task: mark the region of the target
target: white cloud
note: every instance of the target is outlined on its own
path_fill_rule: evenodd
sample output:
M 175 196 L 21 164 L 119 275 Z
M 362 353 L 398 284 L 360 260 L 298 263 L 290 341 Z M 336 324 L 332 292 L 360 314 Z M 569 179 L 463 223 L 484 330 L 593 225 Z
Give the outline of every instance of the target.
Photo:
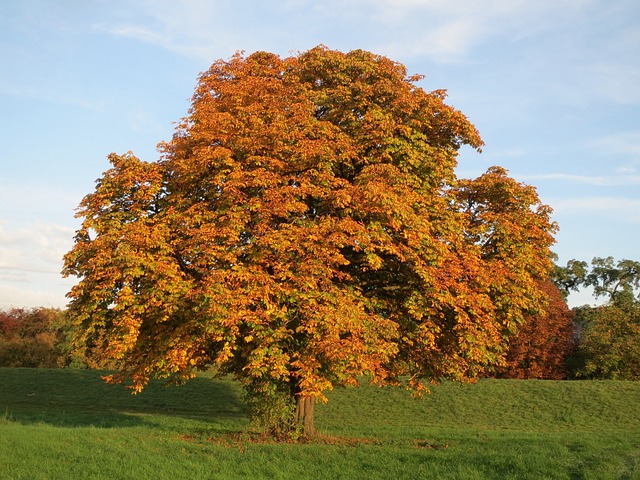
M 625 105 L 632 105 L 640 102 L 640 67 L 637 59 L 631 63 L 604 61 L 586 65 L 582 68 L 582 75 L 594 85 L 594 90 L 598 91 L 602 96 L 618 104 Z M 631 49 L 637 51 L 640 47 L 640 41 Z
M 78 107 L 86 110 L 98 112 L 104 112 L 107 107 L 106 101 L 101 100 L 89 99 L 83 98 L 75 92 L 64 91 L 64 89 L 55 89 L 48 85 L 31 86 L 27 84 L 16 85 L 0 78 L 0 94 L 18 98 L 22 98 L 44 102 L 56 105 Z
M 0 309 L 43 307 L 52 307 L 63 308 L 67 303 L 65 296 L 66 292 L 72 287 L 70 282 L 68 286 L 60 284 L 55 285 L 42 289 L 33 288 L 33 284 L 30 288 L 22 286 L 11 285 L 0 283 Z
M 640 130 L 636 130 L 634 131 L 620 132 L 607 135 L 596 139 L 591 142 L 592 145 L 600 150 L 603 154 L 614 155 L 618 155 L 635 156 L 640 162 Z
M 374 0 L 367 8 L 368 15 L 384 23 L 397 25 L 398 39 L 388 44 L 385 53 L 395 56 L 426 56 L 437 62 L 446 63 L 474 60 L 468 57 L 474 50 L 491 40 L 498 40 L 503 43 L 513 43 L 537 35 L 556 26 L 564 17 L 578 14 L 594 2 L 590 0 L 570 0 L 554 2 L 534 2 L 526 0 L 496 0 L 492 1 L 460 0 L 453 2 L 446 0 Z M 406 28 L 408 24 L 413 24 L 413 28 Z
M 616 173 L 620 174 L 621 175 L 631 175 L 636 174 L 638 170 L 635 166 L 624 166 L 616 168 Z
M 0 180 L 0 222 L 12 222 L 10 231 L 16 231 L 25 226 L 24 219 L 27 213 L 32 221 L 38 221 L 44 224 L 58 224 L 79 223 L 73 220 L 74 209 L 78 206 L 84 195 L 74 188 L 69 188 L 53 183 L 26 181 L 19 183 Z
M 71 248 L 74 230 L 69 227 L 53 224 L 34 223 L 25 227 L 19 227 L 12 223 L 4 221 L 0 223 L 0 309 L 12 306 L 61 306 L 65 304 L 64 294 L 68 291 L 73 282 L 62 278 L 60 274 L 62 267 L 62 257 Z
M 507 35 L 507 41 L 514 41 L 546 29 L 557 23 L 558 14 L 569 15 L 579 12 L 592 3 L 592 0 L 574 0 L 533 2 L 529 0 L 495 0 L 491 1 L 461 0 L 454 2 L 443 0 L 331 0 L 320 3 L 287 1 L 268 5 L 242 5 L 243 2 L 195 0 L 178 2 L 166 0 L 138 1 L 136 12 L 119 22 L 94 26 L 113 35 L 132 38 L 161 47 L 179 54 L 210 61 L 223 51 L 230 52 L 255 45 L 264 49 L 275 37 L 297 39 L 303 34 L 308 38 L 319 35 L 326 37 L 328 30 L 321 27 L 342 25 L 366 44 L 354 47 L 369 48 L 388 55 L 415 56 L 426 56 L 436 61 L 450 62 L 466 55 L 488 39 Z M 241 27 L 252 26 L 250 32 L 247 28 L 233 29 L 234 25 Z M 268 15 L 267 19 L 258 18 L 261 13 Z M 291 43 L 292 49 L 300 45 Z
M 26 273 L 33 272 L 59 275 L 62 264 L 62 256 L 71 248 L 74 232 L 72 228 L 60 225 L 35 223 L 29 226 L 20 228 L 5 221 L 0 223 L 0 272 L 4 274 Z
M 605 216 L 609 219 L 625 224 L 640 224 L 640 199 L 619 197 L 595 196 L 593 197 L 571 198 L 557 200 L 549 202 L 556 214 L 569 214 L 573 216 L 581 215 L 596 216 Z
M 229 25 L 224 24 L 231 14 L 233 2 L 227 1 L 190 0 L 179 2 L 167 0 L 142 0 L 133 7 L 133 12 L 126 10 L 135 21 L 128 19 L 112 24 L 98 23 L 93 25 L 94 29 L 103 31 L 116 36 L 133 38 L 146 43 L 159 46 L 174 53 L 210 62 L 222 51 L 228 51 L 231 46 L 236 43 L 231 52 L 235 51 L 240 45 L 241 36 L 231 41 L 226 41 L 230 34 Z M 237 16 L 242 13 L 237 7 L 234 11 Z
M 560 173 L 513 175 L 518 178 L 526 181 L 539 180 L 546 180 L 577 183 L 599 186 L 631 186 L 640 185 L 640 175 L 632 175 L 628 174 L 633 172 L 627 172 L 627 174 L 613 175 L 591 176 Z
M 102 29 L 116 36 L 119 36 L 135 38 L 144 42 L 166 46 L 168 46 L 168 39 L 164 37 L 158 32 L 154 32 L 150 28 L 139 25 L 128 25 L 122 24 L 112 27 L 98 27 L 98 29 Z
M 588 175 L 558 172 L 534 174 L 514 174 L 514 176 L 525 181 L 553 181 L 607 187 L 640 186 L 640 130 L 618 132 L 606 135 L 588 141 L 585 145 L 590 154 L 601 160 L 599 163 L 604 166 L 604 173 L 597 175 Z
M 527 17 L 531 20 L 543 13 L 550 11 L 558 11 L 560 6 L 579 7 L 590 2 L 586 1 L 533 2 L 526 0 L 495 0 L 489 1 L 467 0 L 458 0 L 454 2 L 447 0 L 371 0 L 356 2 L 361 5 L 367 4 L 374 13 L 388 20 L 402 22 L 417 14 L 428 13 L 431 18 L 435 17 L 439 20 L 450 20 L 458 18 L 477 19 L 479 24 L 484 24 L 489 19 L 505 18 L 503 17 L 526 19 Z
M 384 53 L 390 56 L 425 56 L 442 63 L 452 63 L 467 53 L 480 39 L 483 35 L 483 26 L 470 19 L 464 18 L 448 22 L 440 26 L 429 29 L 419 37 L 407 42 L 406 39 L 400 42 L 395 42 L 385 49 Z

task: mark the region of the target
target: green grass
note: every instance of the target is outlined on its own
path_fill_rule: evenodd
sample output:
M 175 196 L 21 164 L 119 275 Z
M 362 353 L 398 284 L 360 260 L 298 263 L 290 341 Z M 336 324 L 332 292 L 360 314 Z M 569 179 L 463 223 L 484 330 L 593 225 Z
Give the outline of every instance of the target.
M 322 434 L 332 437 L 359 438 L 361 442 L 337 442 L 333 444 L 260 444 L 242 440 L 250 427 L 241 391 L 236 383 L 203 375 L 180 387 L 166 387 L 160 382 L 152 383 L 141 395 L 133 396 L 120 387 L 105 384 L 97 371 L 0 369 L 0 479 L 171 479 L 390 479 L 640 479 L 640 382 L 595 381 L 577 382 L 483 380 L 474 385 L 446 383 L 434 388 L 432 394 L 422 399 L 412 399 L 406 391 L 388 388 L 339 389 L 329 393 L 330 403 L 317 407 L 316 424 Z

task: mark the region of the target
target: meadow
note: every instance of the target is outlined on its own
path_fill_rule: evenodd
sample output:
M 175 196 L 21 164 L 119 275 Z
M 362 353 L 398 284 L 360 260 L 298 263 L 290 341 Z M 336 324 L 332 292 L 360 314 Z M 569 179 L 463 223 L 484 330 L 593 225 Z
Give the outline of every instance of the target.
M 322 437 L 314 443 L 293 444 L 256 441 L 241 390 L 236 382 L 203 374 L 182 386 L 166 386 L 161 382 L 152 382 L 142 394 L 134 396 L 119 386 L 104 384 L 98 371 L 84 370 L 8 369 L 0 369 L 0 479 L 94 479 L 361 479 L 640 479 L 640 382 L 608 381 L 527 381 L 486 379 L 470 385 L 447 382 L 433 388 L 431 394 L 417 400 L 401 389 L 366 386 L 329 391 L 329 403 L 316 407 L 316 424 Z

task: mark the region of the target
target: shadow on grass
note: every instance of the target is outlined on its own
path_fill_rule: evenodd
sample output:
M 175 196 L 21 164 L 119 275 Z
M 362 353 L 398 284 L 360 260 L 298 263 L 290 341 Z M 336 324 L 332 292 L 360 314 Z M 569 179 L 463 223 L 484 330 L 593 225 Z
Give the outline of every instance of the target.
M 247 421 L 247 410 L 240 387 L 231 380 L 199 376 L 180 386 L 168 386 L 164 381 L 152 381 L 141 394 L 135 395 L 121 385 L 108 385 L 101 377 L 105 372 L 86 370 L 63 369 L 59 370 L 8 368 L 0 368 L 0 422 L 15 422 L 23 424 L 40 423 L 69 427 L 91 426 L 107 428 L 116 427 L 128 427 L 158 423 L 162 417 L 176 417 L 206 424 L 208 429 L 217 426 L 222 430 L 235 430 L 243 428 Z

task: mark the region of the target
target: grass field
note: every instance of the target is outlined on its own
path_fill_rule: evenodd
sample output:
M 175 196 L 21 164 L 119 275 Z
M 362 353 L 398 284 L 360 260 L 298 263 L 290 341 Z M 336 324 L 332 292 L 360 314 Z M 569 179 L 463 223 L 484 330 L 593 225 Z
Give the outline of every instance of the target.
M 318 444 L 275 444 L 250 442 L 246 434 L 251 428 L 240 388 L 230 380 L 213 379 L 204 374 L 181 387 L 166 387 L 161 383 L 152 383 L 141 395 L 132 396 L 120 387 L 103 384 L 99 371 L 0 369 L 0 479 L 153 479 L 370 479 L 640 479 L 640 382 L 592 381 L 579 382 L 484 380 L 472 385 L 444 383 L 423 399 L 414 399 L 402 390 L 366 386 L 358 389 L 340 389 L 329 393 L 330 403 L 317 407 L 316 424 L 323 436 L 357 440 Z

